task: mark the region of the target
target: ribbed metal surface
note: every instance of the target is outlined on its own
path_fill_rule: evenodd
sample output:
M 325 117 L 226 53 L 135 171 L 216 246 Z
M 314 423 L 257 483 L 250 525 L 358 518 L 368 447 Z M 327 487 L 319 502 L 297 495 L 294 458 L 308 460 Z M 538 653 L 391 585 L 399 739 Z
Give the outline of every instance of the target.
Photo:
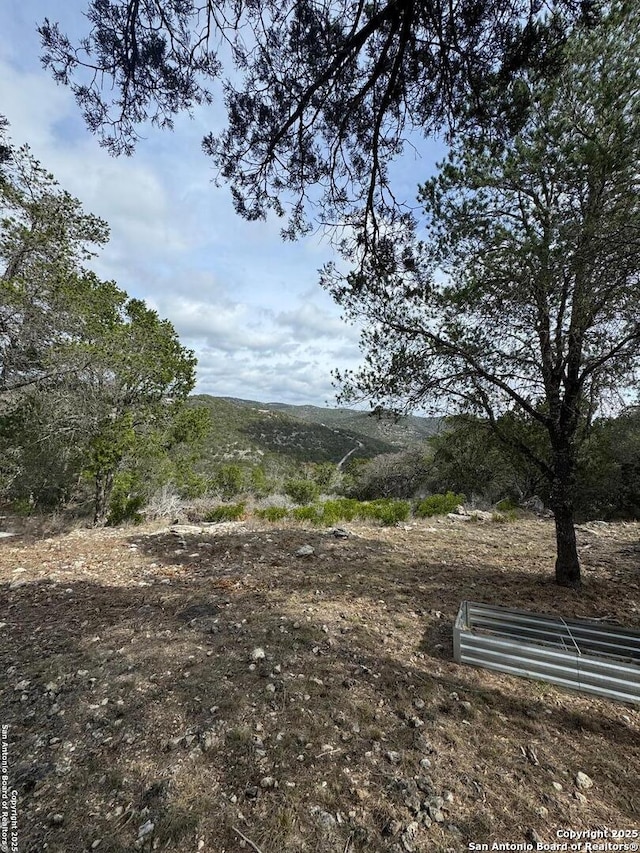
M 558 684 L 564 687 L 621 701 L 640 703 L 640 633 L 614 625 L 566 619 L 518 610 L 463 601 L 454 624 L 454 658 L 458 662 Z

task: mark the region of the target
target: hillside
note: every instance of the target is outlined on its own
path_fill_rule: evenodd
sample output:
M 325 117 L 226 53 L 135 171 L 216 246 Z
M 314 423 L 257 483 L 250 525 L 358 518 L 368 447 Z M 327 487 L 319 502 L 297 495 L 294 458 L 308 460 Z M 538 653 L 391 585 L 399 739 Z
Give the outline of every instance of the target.
M 364 442 L 371 441 L 383 443 L 385 449 L 376 452 L 385 452 L 401 450 L 423 442 L 440 431 L 444 419 L 413 416 L 404 417 L 398 420 L 388 417 L 381 418 L 374 416 L 369 412 L 345 408 L 325 408 L 309 405 L 298 406 L 275 402 L 266 403 L 235 398 L 218 398 L 202 395 L 198 399 L 220 400 L 245 409 L 281 414 L 293 420 L 315 425 L 355 437 Z M 374 449 L 379 445 L 375 444 L 371 447 Z
M 203 453 L 203 466 L 235 461 L 257 464 L 268 458 L 278 458 L 285 463 L 330 462 L 338 463 L 348 455 L 352 458 L 370 458 L 379 454 L 392 452 L 398 449 L 398 445 L 350 427 L 348 422 L 340 426 L 328 416 L 325 423 L 293 414 L 299 407 L 287 407 L 280 411 L 280 404 L 263 404 L 259 402 L 219 398 L 208 395 L 196 395 L 190 398 L 191 405 L 204 406 L 209 410 L 213 426 Z M 300 407 L 305 410 L 313 407 Z

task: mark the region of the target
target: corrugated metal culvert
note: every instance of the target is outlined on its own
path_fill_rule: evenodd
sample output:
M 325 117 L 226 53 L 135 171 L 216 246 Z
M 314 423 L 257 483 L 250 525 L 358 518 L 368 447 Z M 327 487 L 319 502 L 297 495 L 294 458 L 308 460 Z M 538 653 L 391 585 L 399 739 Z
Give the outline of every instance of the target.
M 542 680 L 575 690 L 625 702 L 640 703 L 640 633 L 615 625 L 563 618 L 496 606 L 462 601 L 454 626 L 454 655 L 455 661 L 520 676 Z

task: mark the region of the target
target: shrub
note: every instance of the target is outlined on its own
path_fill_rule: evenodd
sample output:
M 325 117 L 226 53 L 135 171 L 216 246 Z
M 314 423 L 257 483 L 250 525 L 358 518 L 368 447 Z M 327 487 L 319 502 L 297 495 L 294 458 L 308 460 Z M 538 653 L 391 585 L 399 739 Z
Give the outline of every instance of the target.
M 496 510 L 499 512 L 512 512 L 517 509 L 517 505 L 509 498 L 506 498 L 499 501 L 496 505 Z
M 244 478 L 242 469 L 237 464 L 228 464 L 221 467 L 215 475 L 215 485 L 222 498 L 226 500 L 234 497 L 242 492 L 244 483 Z
M 283 507 L 273 506 L 256 510 L 255 514 L 258 518 L 265 519 L 272 522 L 276 522 L 288 517 L 289 511 Z
M 512 522 L 518 520 L 518 514 L 516 510 L 511 509 L 505 512 L 494 512 L 492 515 L 492 521 L 495 523 L 505 523 Z
M 310 521 L 315 524 L 319 524 L 322 523 L 322 508 L 313 505 L 295 508 L 292 512 L 292 517 L 297 520 Z
M 310 480 L 287 480 L 284 485 L 284 491 L 296 504 L 309 504 L 319 496 L 320 490 L 317 484 Z
M 241 519 L 245 514 L 245 503 L 239 503 L 237 504 L 228 504 L 218 506 L 207 512 L 204 518 L 204 522 L 214 522 L 235 521 Z
M 395 500 L 384 498 L 373 501 L 359 504 L 357 512 L 358 517 L 365 519 L 371 519 L 380 521 L 385 525 L 393 525 L 401 521 L 407 520 L 411 510 L 411 504 L 407 501 Z
M 351 521 L 357 516 L 358 512 L 359 502 L 353 499 L 343 498 L 324 502 L 322 509 L 322 519 L 323 523 L 329 526 L 335 524 L 340 521 Z
M 145 497 L 141 492 L 141 483 L 133 472 L 122 472 L 115 475 L 113 488 L 109 500 L 109 509 L 107 520 L 108 526 L 115 526 L 125 522 L 141 523 L 143 519 L 139 511 L 145 505 Z
M 424 518 L 439 515 L 443 515 L 454 511 L 458 505 L 464 502 L 466 496 L 462 494 L 455 494 L 450 491 L 445 494 L 434 494 L 421 500 L 416 507 L 415 514 L 419 517 Z

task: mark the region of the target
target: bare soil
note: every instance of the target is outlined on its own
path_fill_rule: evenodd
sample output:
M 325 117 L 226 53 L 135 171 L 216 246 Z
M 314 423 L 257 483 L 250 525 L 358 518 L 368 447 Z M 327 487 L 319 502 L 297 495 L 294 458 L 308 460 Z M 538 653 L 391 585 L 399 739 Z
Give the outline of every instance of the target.
M 388 528 L 346 523 L 349 538 L 291 523 L 236 523 L 202 527 L 201 532 L 152 524 L 134 528 L 48 532 L 27 527 L 0 542 L 0 609 L 1 723 L 8 726 L 9 789 L 17 789 L 20 851 L 123 853 L 138 850 L 286 853 L 345 853 L 387 851 L 466 851 L 471 843 L 559 841 L 558 830 L 637 830 L 640 826 L 640 708 L 559 690 L 546 684 L 457 665 L 452 656 L 452 627 L 461 600 L 469 599 L 573 617 L 607 618 L 640 629 L 640 524 L 586 525 L 579 532 L 585 579 L 582 592 L 558 588 L 553 581 L 553 525 L 549 520 L 529 519 L 509 524 L 459 522 L 447 519 Z M 592 788 L 576 787 L 579 770 L 592 778 Z M 313 546 L 313 556 L 295 556 L 303 545 Z

